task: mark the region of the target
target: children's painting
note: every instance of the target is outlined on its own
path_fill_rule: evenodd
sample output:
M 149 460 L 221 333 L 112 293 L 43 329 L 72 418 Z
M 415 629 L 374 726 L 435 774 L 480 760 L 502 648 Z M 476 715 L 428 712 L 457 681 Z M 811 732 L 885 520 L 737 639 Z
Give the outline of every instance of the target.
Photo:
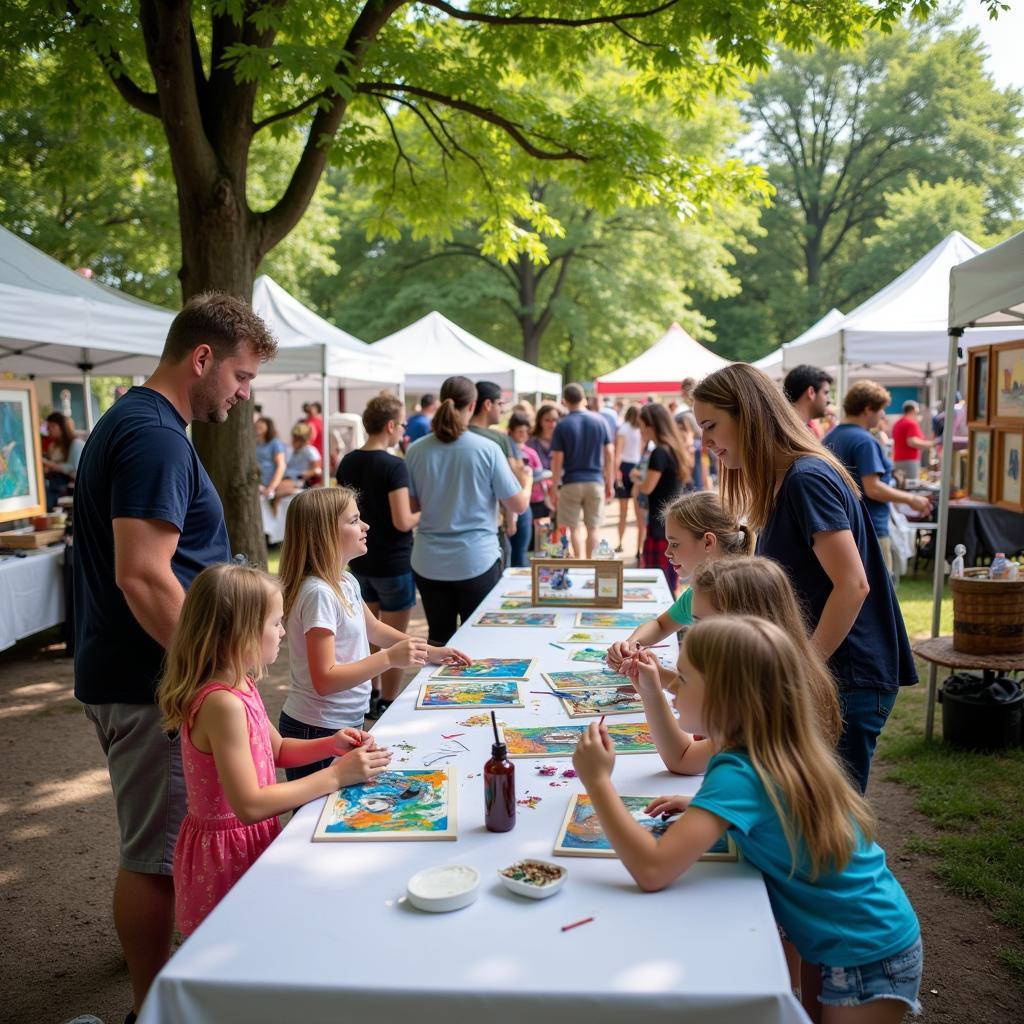
M 631 685 L 629 680 L 625 677 L 609 670 L 580 669 L 576 670 L 562 670 L 543 673 L 544 680 L 555 690 L 578 687 L 615 686 L 627 684 Z
M 590 627 L 602 629 L 634 629 L 650 621 L 652 616 L 648 613 L 592 610 L 578 612 L 575 625 L 579 627 Z
M 504 597 L 500 604 L 500 610 L 513 610 L 524 609 L 532 607 L 532 601 L 528 598 L 512 598 Z
M 471 661 L 468 665 L 454 664 L 440 666 L 430 678 L 468 681 L 475 680 L 511 679 L 526 680 L 535 667 L 535 660 L 528 658 L 478 658 Z
M 615 858 L 617 855 L 605 835 L 587 794 L 573 794 L 553 850 L 555 855 Z M 644 811 L 654 798 L 649 796 L 621 796 L 622 800 L 634 819 L 657 839 L 661 838 L 678 816 L 650 818 Z M 729 836 L 725 834 L 699 859 L 706 861 L 738 861 L 737 849 Z
M 657 582 L 665 578 L 663 573 L 659 570 L 646 571 L 626 570 L 624 572 L 626 583 L 641 582 Z
M 625 602 L 653 602 L 655 598 L 653 589 L 649 587 L 637 586 L 625 586 L 623 598 Z
M 528 611 L 492 611 L 483 613 L 473 624 L 477 626 L 498 627 L 531 627 L 552 628 L 557 626 L 558 613 Z
M 329 795 L 314 832 L 313 841 L 455 840 L 457 836 L 455 795 L 456 787 L 448 770 L 442 769 L 401 769 L 384 772 L 369 782 L 346 787 Z
M 596 717 L 602 715 L 642 714 L 644 710 L 643 701 L 632 685 L 628 684 L 616 686 L 601 685 L 590 687 L 571 688 L 559 690 L 562 704 L 570 718 Z
M 442 709 L 465 709 L 479 707 L 523 708 L 517 681 L 508 679 L 463 682 L 427 681 L 420 688 L 416 708 L 421 710 Z
M 561 642 L 567 644 L 586 644 L 607 642 L 608 639 L 604 633 L 598 631 L 582 630 L 575 630 L 560 638 Z
M 573 652 L 569 660 L 575 662 L 579 662 L 599 664 L 603 664 L 606 660 L 607 654 L 607 648 L 597 648 L 587 646 Z
M 525 727 L 508 727 L 502 730 L 510 758 L 566 757 L 573 755 L 580 737 L 588 726 L 570 724 L 557 726 Z M 607 724 L 606 729 L 615 744 L 616 754 L 629 754 L 650 753 L 656 750 L 649 728 L 645 722 L 625 724 Z
M 505 592 L 502 596 L 504 598 L 532 598 L 532 589 L 514 589 Z

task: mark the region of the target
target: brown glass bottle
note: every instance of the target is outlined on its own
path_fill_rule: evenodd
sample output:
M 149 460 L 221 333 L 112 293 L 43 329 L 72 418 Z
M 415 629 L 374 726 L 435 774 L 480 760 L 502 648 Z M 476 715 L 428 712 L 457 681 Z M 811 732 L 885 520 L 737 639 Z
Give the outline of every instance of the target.
M 492 747 L 491 758 L 484 766 L 485 808 L 485 823 L 487 830 L 494 832 L 506 832 L 514 828 L 516 813 L 515 782 L 515 767 L 507 758 L 507 746 L 502 743 L 493 743 Z

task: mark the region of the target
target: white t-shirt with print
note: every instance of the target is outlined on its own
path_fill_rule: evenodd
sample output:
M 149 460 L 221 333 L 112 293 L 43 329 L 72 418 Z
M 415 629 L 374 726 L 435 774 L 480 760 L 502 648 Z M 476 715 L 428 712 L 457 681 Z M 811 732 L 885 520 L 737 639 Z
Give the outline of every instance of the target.
M 348 689 L 324 696 L 317 693 L 311 681 L 306 646 L 306 632 L 317 627 L 331 631 L 335 638 L 335 660 L 339 665 L 355 662 L 370 656 L 363 604 L 357 583 L 350 573 L 343 573 L 340 585 L 352 607 L 354 614 L 348 614 L 328 584 L 317 577 L 308 577 L 301 583 L 298 595 L 286 622 L 290 667 L 290 690 L 283 707 L 284 713 L 304 724 L 325 728 L 362 727 L 372 688 L 370 678 Z

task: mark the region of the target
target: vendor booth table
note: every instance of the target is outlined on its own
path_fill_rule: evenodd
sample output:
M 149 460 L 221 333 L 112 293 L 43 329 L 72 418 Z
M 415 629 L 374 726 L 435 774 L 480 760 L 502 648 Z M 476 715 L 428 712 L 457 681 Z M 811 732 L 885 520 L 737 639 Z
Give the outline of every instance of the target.
M 966 548 L 965 565 L 974 566 L 978 558 L 991 557 L 1000 552 L 1008 555 L 1024 550 L 1024 515 L 1014 511 L 985 503 L 963 499 L 950 501 L 945 549 L 947 561 L 953 559 L 955 544 L 963 544 Z
M 0 650 L 4 650 L 23 638 L 64 622 L 63 560 L 66 546 L 61 543 L 47 548 L 28 551 L 19 557 L 9 552 L 0 551 L 0 619 Z
M 394 767 L 417 768 L 459 742 L 468 749 L 449 762 L 459 781 L 457 842 L 310 842 L 324 799 L 298 811 L 278 838 L 158 975 L 143 1009 L 140 1024 L 211 1024 L 232 1019 L 257 1024 L 294 1020 L 314 1024 L 343 1020 L 434 1021 L 449 1024 L 563 1024 L 568 1020 L 613 1024 L 632 1019 L 650 1024 L 697 1020 L 711 1024 L 793 1024 L 806 1019 L 792 994 L 776 927 L 760 873 L 745 863 L 701 863 L 661 894 L 642 894 L 618 859 L 557 858 L 569 871 L 564 889 L 544 901 L 527 900 L 505 890 L 496 871 L 524 857 L 550 858 L 559 827 L 578 780 L 562 777 L 570 758 L 515 759 L 517 798 L 537 797 L 536 807 L 518 806 L 515 830 L 499 835 L 485 831 L 482 769 L 492 742 L 490 727 L 464 723 L 481 710 L 414 710 L 419 685 L 436 669 L 427 667 L 380 720 L 373 735 L 395 753 Z M 461 627 L 452 643 L 473 656 L 537 658 L 529 682 L 520 684 L 525 707 L 497 713 L 505 724 L 559 725 L 569 721 L 558 699 L 548 695 L 540 671 L 598 668 L 569 660 L 574 646 L 552 647 L 576 623 L 576 610 L 558 609 L 558 628 Z M 475 866 L 482 878 L 479 899 L 463 911 L 430 915 L 411 908 L 404 896 L 407 879 L 426 866 L 457 863 Z M 700 779 L 668 775 L 654 753 L 618 757 L 613 777 L 622 794 L 695 793 Z M 507 573 L 473 616 L 499 607 L 501 594 L 530 588 L 530 578 Z M 651 582 L 657 601 L 623 606 L 654 615 L 671 601 L 665 582 Z M 565 932 L 562 926 L 591 916 L 592 922 Z M 554 777 L 538 774 L 541 764 L 558 766 Z M 611 640 L 626 637 L 628 630 L 605 630 Z M 639 721 L 639 716 L 622 715 L 614 723 Z

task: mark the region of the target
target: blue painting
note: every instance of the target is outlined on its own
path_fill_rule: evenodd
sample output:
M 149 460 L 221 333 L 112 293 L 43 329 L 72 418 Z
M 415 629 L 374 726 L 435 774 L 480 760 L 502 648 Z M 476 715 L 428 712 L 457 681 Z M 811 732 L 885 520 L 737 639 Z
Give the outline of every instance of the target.
M 7 498 L 27 497 L 31 492 L 31 481 L 29 471 L 29 459 L 26 447 L 29 426 L 26 422 L 24 402 L 0 400 L 0 499 Z

